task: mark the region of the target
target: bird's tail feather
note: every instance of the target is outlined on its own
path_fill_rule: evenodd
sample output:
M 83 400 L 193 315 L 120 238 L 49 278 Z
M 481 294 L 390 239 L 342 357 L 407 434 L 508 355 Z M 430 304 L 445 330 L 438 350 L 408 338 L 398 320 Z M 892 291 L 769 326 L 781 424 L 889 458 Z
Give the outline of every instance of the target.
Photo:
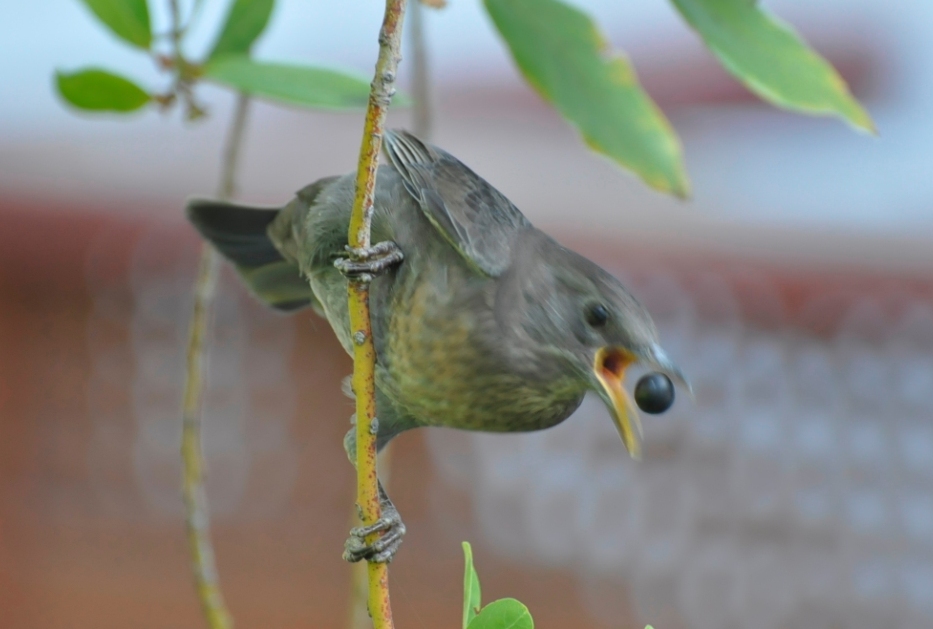
M 302 275 L 298 266 L 283 257 L 268 236 L 267 228 L 279 213 L 278 209 L 254 208 L 217 201 L 195 199 L 188 203 L 186 211 L 188 218 L 204 238 L 211 242 L 222 255 L 233 263 L 238 273 L 253 293 L 264 303 L 279 310 L 288 311 L 316 305 L 316 300 L 308 282 Z

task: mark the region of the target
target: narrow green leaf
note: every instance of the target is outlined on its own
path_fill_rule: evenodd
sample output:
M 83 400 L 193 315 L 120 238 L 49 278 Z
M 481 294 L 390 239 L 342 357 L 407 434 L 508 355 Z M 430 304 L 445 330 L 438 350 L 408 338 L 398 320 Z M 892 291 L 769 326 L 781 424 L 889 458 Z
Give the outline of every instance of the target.
M 265 29 L 268 23 L 276 0 L 234 0 L 222 29 L 207 59 L 215 59 L 222 55 L 233 54 L 249 54 L 252 45 Z
M 368 101 L 370 88 L 367 80 L 346 73 L 315 67 L 288 65 L 253 61 L 244 56 L 225 56 L 204 67 L 205 78 L 258 97 L 301 107 L 332 109 L 356 109 L 365 107 Z
M 72 105 L 80 109 L 92 111 L 107 111 L 125 113 L 139 109 L 151 101 L 150 95 L 132 81 L 105 70 L 90 68 L 71 73 L 56 72 L 56 84 L 59 94 Z
M 462 627 L 466 629 L 472 620 L 479 613 L 481 606 L 481 590 L 478 575 L 474 569 L 471 545 L 467 542 L 462 542 L 465 561 L 464 582 L 463 620 Z
M 533 620 L 527 607 L 515 599 L 507 598 L 498 600 L 484 607 L 481 611 L 468 625 L 468 629 L 534 629 Z
M 831 65 L 807 45 L 793 30 L 761 9 L 754 0 L 671 0 L 685 19 L 698 33 L 727 70 L 760 97 L 778 106 L 806 113 L 839 116 L 858 129 L 874 133 L 875 129 L 870 116 L 851 94 L 847 85 Z
M 150 16 L 146 0 L 83 0 L 84 4 L 116 35 L 131 45 L 147 50 L 151 46 L 152 38 L 150 23 Z
M 509 47 L 518 67 L 532 86 L 578 129 L 588 146 L 636 172 L 650 187 L 685 197 L 688 187 L 679 140 L 664 115 L 641 87 L 633 69 L 625 57 L 611 51 L 591 19 L 582 12 L 557 0 L 484 0 L 487 11 Z

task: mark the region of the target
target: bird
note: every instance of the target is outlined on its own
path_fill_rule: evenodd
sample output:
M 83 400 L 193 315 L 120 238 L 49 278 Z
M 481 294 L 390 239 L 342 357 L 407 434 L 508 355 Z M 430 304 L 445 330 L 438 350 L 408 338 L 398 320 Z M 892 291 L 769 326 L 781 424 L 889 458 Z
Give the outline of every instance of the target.
M 368 262 L 348 257 L 347 238 L 357 173 L 323 178 L 301 189 L 284 207 L 258 208 L 207 199 L 190 199 L 185 212 L 193 225 L 234 267 L 251 292 L 264 303 L 285 313 L 310 306 L 328 321 L 344 349 L 353 355 L 347 298 L 348 282 L 354 274 L 372 273 L 370 303 L 376 366 L 377 449 L 402 432 L 422 426 L 506 433 L 542 430 L 559 424 L 576 410 L 588 391 L 595 391 L 604 403 L 629 455 L 639 458 L 641 427 L 638 411 L 623 384 L 627 369 L 636 364 L 664 373 L 689 390 L 688 380 L 663 350 L 649 311 L 613 275 L 538 229 L 504 195 L 451 154 L 403 130 L 389 130 L 383 138 L 384 163 L 377 169 L 372 224 L 373 247 Z M 380 483 L 381 519 L 369 527 L 354 527 L 343 551 L 347 561 L 391 562 L 407 529 Z M 349 457 L 355 465 L 355 429 L 343 441 Z M 365 536 L 380 532 L 377 541 L 367 545 Z

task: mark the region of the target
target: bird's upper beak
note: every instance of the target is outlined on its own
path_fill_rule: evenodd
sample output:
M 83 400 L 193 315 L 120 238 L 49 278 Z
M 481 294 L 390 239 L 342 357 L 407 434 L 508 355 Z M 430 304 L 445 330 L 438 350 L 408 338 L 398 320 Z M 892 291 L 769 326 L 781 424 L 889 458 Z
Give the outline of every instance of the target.
M 642 430 L 638 408 L 624 387 L 625 370 L 632 364 L 641 363 L 667 374 L 692 393 L 692 389 L 680 369 L 674 365 L 659 346 L 654 345 L 645 352 L 636 354 L 626 348 L 612 347 L 605 347 L 598 350 L 594 358 L 593 371 L 600 386 L 597 391 L 609 409 L 613 420 L 627 450 L 634 459 L 640 459 Z

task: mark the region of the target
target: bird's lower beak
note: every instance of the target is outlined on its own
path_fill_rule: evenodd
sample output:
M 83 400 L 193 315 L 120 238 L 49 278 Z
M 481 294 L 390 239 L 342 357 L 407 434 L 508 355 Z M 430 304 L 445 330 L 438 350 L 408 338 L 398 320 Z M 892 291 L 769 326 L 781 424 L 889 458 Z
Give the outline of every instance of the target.
M 638 411 L 633 401 L 624 388 L 624 378 L 627 367 L 636 361 L 635 356 L 625 350 L 617 348 L 601 348 L 596 354 L 593 367 L 594 373 L 601 386 L 597 391 L 609 409 L 613 420 L 627 450 L 634 459 L 640 459 L 640 442 L 642 430 Z

